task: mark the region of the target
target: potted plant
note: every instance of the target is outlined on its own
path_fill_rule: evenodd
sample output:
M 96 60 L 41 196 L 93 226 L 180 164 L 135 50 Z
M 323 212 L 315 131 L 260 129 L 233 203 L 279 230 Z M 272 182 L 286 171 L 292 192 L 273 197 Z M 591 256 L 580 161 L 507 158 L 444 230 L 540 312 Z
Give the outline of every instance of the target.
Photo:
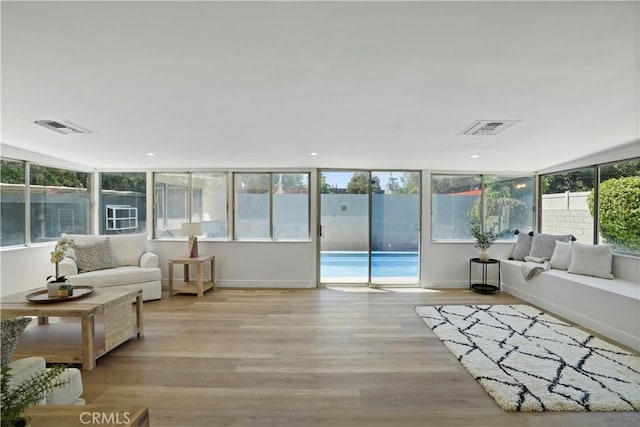
M 68 281 L 66 277 L 59 274 L 59 263 L 64 259 L 66 252 L 74 243 L 73 239 L 66 237 L 61 237 L 56 244 L 54 251 L 50 252 L 51 258 L 51 262 L 55 264 L 55 276 L 51 276 L 47 277 L 47 282 L 48 294 L 50 297 L 54 297 L 58 296 L 58 290 L 61 285 L 65 285 Z
M 486 261 L 490 258 L 488 250 L 492 244 L 498 238 L 493 228 L 487 231 L 483 231 L 481 224 L 477 221 L 472 221 L 471 226 L 471 233 L 475 239 L 474 246 L 479 249 L 479 254 L 478 258 L 482 261 Z
M 33 375 L 18 385 L 10 386 L 11 374 L 11 368 L 9 363 L 1 366 L 1 393 L 0 397 L 1 415 L 1 427 L 24 427 L 30 425 L 30 420 L 25 414 L 25 410 L 30 406 L 39 403 L 49 392 L 58 387 L 65 385 L 68 381 L 61 380 L 60 376 L 66 368 L 64 365 L 57 365 Z

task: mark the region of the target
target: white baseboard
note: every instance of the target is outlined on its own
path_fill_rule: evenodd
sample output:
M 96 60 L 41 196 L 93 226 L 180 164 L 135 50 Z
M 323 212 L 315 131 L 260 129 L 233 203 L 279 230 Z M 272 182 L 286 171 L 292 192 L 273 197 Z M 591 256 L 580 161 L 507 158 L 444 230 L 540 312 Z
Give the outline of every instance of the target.
M 314 288 L 317 286 L 310 281 L 293 281 L 295 280 L 287 281 L 279 280 L 275 281 L 239 280 L 222 280 L 218 279 L 216 282 L 216 287 L 233 288 L 255 288 L 259 289 L 272 288 L 295 289 L 305 289 Z

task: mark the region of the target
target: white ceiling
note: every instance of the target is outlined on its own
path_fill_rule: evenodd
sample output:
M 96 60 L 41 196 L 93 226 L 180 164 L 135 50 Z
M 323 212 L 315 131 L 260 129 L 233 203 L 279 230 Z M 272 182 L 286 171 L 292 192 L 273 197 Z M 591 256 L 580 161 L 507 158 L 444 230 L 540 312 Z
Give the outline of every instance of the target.
M 298 168 L 315 167 L 393 169 L 536 171 L 639 139 L 639 2 L 618 2 L 20 2 L 2 1 L 2 143 L 100 169 Z M 459 133 L 479 119 L 523 121 L 498 136 L 464 136 Z M 38 119 L 70 120 L 96 132 L 88 135 L 60 135 L 29 122 Z

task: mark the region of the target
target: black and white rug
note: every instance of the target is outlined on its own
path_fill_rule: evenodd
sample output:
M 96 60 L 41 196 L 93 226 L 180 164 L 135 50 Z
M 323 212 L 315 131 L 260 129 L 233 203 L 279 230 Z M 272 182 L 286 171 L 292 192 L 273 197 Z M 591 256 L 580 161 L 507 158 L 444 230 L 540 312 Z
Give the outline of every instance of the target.
M 528 305 L 418 306 L 414 309 L 464 366 L 505 411 L 640 411 L 640 357 L 602 340 Z

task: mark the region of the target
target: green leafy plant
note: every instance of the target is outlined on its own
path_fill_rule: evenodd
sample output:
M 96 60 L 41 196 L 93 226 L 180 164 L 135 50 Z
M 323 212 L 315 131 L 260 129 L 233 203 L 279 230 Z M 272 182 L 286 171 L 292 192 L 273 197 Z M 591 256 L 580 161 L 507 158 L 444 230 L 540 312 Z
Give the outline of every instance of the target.
M 481 225 L 478 221 L 471 221 L 471 233 L 475 240 L 474 246 L 479 249 L 487 249 L 494 243 L 497 238 L 497 234 L 495 232 L 493 228 L 488 231 L 483 231 Z
M 620 250 L 640 251 L 640 175 L 618 178 L 614 178 L 601 182 L 599 189 L 599 223 L 601 236 L 608 242 L 617 245 Z M 590 213 L 594 215 L 594 196 L 593 192 L 588 195 L 588 202 Z
M 64 365 L 57 365 L 33 375 L 16 386 L 10 387 L 11 377 L 11 367 L 7 364 L 1 366 L 1 393 L 0 397 L 1 413 L 1 427 L 14 427 L 26 425 L 26 420 L 24 413 L 26 408 L 39 402 L 49 393 L 54 389 L 62 386 L 68 383 L 68 380 L 61 380 L 60 377 L 66 368 Z

